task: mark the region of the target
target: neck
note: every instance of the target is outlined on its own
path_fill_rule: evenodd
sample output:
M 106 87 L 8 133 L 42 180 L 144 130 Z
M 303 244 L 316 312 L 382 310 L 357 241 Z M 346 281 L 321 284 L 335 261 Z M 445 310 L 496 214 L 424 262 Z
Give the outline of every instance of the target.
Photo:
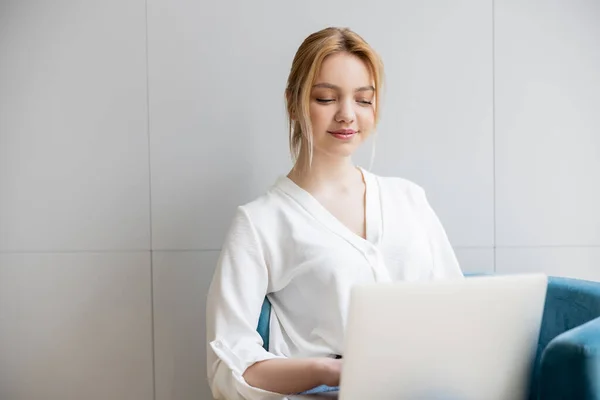
M 306 160 L 302 153 L 293 168 L 289 173 L 288 177 L 303 186 L 308 186 L 312 187 L 324 185 L 347 186 L 351 185 L 356 179 L 358 172 L 350 157 L 332 157 L 314 152 L 313 155 L 312 164 L 309 169 Z

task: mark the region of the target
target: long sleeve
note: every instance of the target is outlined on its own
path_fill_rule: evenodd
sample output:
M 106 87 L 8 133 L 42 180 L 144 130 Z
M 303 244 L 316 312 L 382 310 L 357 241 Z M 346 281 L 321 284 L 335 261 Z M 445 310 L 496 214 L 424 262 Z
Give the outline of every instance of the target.
M 264 349 L 262 339 L 256 331 L 262 304 L 268 289 L 268 270 L 262 249 L 257 239 L 256 232 L 246 211 L 239 206 L 225 241 L 208 294 L 206 315 L 207 333 L 207 372 L 209 385 L 215 398 L 232 400 L 243 399 L 249 400 L 260 399 L 281 399 L 282 395 L 265 391 L 248 385 L 242 376 L 247 368 L 257 362 L 278 357 Z
M 464 276 L 457 259 L 446 232 L 439 218 L 431 206 L 427 198 L 425 191 L 419 186 L 415 185 L 416 195 L 424 223 L 430 239 L 430 246 L 433 258 L 433 264 L 432 279 L 442 279 L 463 278 Z

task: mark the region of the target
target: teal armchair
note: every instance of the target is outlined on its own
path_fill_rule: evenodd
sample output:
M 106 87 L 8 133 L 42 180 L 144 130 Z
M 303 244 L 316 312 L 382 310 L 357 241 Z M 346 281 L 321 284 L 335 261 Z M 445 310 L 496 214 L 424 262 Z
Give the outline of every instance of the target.
M 566 278 L 549 277 L 548 288 L 534 369 L 532 375 L 530 400 L 600 400 L 600 283 Z M 269 321 L 272 307 L 266 298 L 262 309 L 257 329 L 263 339 L 265 349 L 269 349 Z M 313 393 L 337 390 L 337 388 L 321 386 L 305 393 Z

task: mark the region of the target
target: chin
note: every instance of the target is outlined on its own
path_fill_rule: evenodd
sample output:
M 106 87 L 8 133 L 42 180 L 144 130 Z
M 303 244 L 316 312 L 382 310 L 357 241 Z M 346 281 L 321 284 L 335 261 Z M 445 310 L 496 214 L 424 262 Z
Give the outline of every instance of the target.
M 315 145 L 314 152 L 329 156 L 330 157 L 347 157 L 352 156 L 352 154 L 356 152 L 363 142 L 363 136 L 362 138 L 359 132 L 356 136 L 349 140 L 345 141 L 333 138 L 328 136 L 327 138 L 319 138 L 324 140 L 319 140 Z
M 345 158 L 351 157 L 355 153 L 359 146 L 346 144 L 346 145 L 336 147 L 338 148 L 333 148 L 323 149 L 318 152 L 330 157 Z M 346 148 L 339 148 L 344 147 Z

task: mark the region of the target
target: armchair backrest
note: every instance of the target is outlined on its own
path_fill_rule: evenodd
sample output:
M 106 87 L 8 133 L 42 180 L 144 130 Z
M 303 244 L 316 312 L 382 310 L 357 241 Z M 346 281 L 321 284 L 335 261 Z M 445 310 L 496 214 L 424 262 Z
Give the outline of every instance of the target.
M 262 305 L 261 312 L 258 323 L 257 330 L 261 337 L 263 341 L 263 348 L 268 351 L 269 347 L 269 325 L 271 310 L 271 304 L 266 297 Z

